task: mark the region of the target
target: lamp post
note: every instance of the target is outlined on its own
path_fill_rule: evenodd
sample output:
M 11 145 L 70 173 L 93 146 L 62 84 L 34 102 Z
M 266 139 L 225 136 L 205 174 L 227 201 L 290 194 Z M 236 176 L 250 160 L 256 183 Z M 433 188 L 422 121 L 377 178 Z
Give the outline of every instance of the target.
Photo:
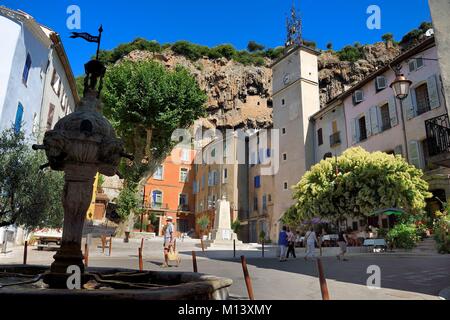
M 401 72 L 401 64 L 394 69 L 396 76 L 394 81 L 392 82 L 390 86 L 394 93 L 394 96 L 399 100 L 400 104 L 400 110 L 404 135 L 404 139 L 406 156 L 405 158 L 409 161 L 409 154 L 405 120 L 403 106 L 403 101 L 408 97 L 412 81 L 408 80 Z

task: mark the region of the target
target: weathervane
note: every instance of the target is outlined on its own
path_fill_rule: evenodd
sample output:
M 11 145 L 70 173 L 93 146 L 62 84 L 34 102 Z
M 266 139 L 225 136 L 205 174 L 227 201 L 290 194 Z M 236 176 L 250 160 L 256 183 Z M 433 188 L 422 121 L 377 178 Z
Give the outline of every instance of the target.
M 286 20 L 287 34 L 287 40 L 285 46 L 289 47 L 293 45 L 301 45 L 302 43 L 302 22 L 299 13 L 298 16 L 295 7 L 294 2 L 293 0 L 290 17 L 289 16 Z
M 106 69 L 103 63 L 99 59 L 99 54 L 103 28 L 101 24 L 99 28 L 99 36 L 93 36 L 90 34 L 85 32 L 81 33 L 77 32 L 72 32 L 71 38 L 81 38 L 89 42 L 95 43 L 99 44 L 97 46 L 96 59 L 92 60 L 85 64 L 85 70 L 86 76 L 84 80 L 84 91 L 83 93 L 85 97 L 88 89 L 95 90 L 97 85 L 97 81 L 100 80 L 99 84 L 97 97 L 100 97 L 100 93 L 102 89 L 103 79 Z

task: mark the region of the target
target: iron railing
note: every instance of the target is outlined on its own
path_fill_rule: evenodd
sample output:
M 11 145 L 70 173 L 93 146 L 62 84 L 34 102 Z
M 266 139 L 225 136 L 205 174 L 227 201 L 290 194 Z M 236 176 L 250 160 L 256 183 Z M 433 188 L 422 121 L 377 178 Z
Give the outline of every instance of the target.
M 443 115 L 439 116 L 425 121 L 427 140 L 428 152 L 430 156 L 435 156 L 443 153 L 450 152 L 450 123 L 449 118 L 447 113 Z
M 331 135 L 330 136 L 330 147 L 333 147 L 341 143 L 340 132 L 337 132 Z

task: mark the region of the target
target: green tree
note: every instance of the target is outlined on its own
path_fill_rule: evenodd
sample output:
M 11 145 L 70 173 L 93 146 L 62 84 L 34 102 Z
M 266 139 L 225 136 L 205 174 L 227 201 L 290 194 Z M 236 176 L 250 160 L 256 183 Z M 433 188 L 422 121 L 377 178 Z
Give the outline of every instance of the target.
M 231 227 L 232 230 L 237 234 L 239 231 L 241 227 L 241 223 L 239 219 L 236 219 L 236 220 L 232 222 Z
M 197 217 L 196 224 L 198 225 L 201 232 L 203 234 L 206 232 L 210 223 L 210 220 L 208 216 L 204 215 L 198 218 Z
M 132 187 L 127 186 L 122 189 L 117 199 L 117 212 L 122 220 L 124 220 L 133 212 L 139 209 L 139 197 L 136 189 Z
M 187 128 L 192 125 L 193 121 L 205 115 L 205 104 L 207 97 L 204 91 L 200 89 L 194 77 L 185 68 L 178 66 L 173 70 L 169 70 L 159 63 L 154 61 L 142 61 L 138 62 L 124 61 L 109 68 L 105 77 L 104 90 L 104 115 L 110 119 L 118 134 L 125 142 L 128 151 L 134 154 L 136 158 L 131 167 L 126 170 L 121 170 L 129 183 L 137 183 L 162 160 L 173 147 L 171 139 L 172 133 L 179 128 Z
M 331 42 L 329 44 L 328 42 L 326 46 L 328 50 L 332 50 L 333 49 L 333 45 Z
M 386 43 L 391 42 L 389 41 L 393 41 L 394 37 L 392 33 L 387 33 L 382 36 L 382 40 Z
M 355 62 L 363 58 L 362 47 L 349 46 L 345 46 L 343 49 L 337 52 L 338 56 L 341 61 L 344 61 Z
M 253 52 L 260 51 L 264 50 L 265 46 L 258 43 L 252 40 L 248 42 L 247 49 L 249 52 Z
M 432 196 L 428 191 L 428 183 L 422 179 L 422 171 L 409 164 L 400 156 L 395 156 L 380 152 L 370 153 L 358 147 L 347 150 L 337 159 L 331 158 L 322 161 L 305 174 L 301 180 L 294 188 L 295 210 L 288 215 L 291 219 L 295 218 L 299 221 L 305 218 L 310 218 L 316 216 L 336 218 L 341 218 L 346 216 L 365 217 L 377 210 L 394 207 L 402 208 L 411 214 L 420 214 L 425 208 L 425 200 Z
M 58 227 L 62 226 L 63 217 L 62 196 L 64 181 L 63 175 L 59 172 L 55 172 L 48 170 L 40 170 L 40 166 L 46 162 L 43 152 L 36 152 L 31 150 L 22 132 L 16 133 L 12 130 L 5 130 L 0 135 L 0 227 L 7 226 L 14 224 L 21 225 L 28 229 L 32 229 L 38 227 Z

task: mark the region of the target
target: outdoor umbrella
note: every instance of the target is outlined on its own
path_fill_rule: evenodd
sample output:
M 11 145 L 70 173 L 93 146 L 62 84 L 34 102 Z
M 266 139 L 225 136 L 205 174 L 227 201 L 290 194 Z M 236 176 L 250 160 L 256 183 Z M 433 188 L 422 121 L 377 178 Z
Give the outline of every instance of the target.
M 386 208 L 388 209 L 384 209 L 378 210 L 369 215 L 372 216 L 379 215 L 383 214 L 388 216 L 392 215 L 396 215 L 398 216 L 402 215 L 406 213 L 403 209 L 395 208 Z

